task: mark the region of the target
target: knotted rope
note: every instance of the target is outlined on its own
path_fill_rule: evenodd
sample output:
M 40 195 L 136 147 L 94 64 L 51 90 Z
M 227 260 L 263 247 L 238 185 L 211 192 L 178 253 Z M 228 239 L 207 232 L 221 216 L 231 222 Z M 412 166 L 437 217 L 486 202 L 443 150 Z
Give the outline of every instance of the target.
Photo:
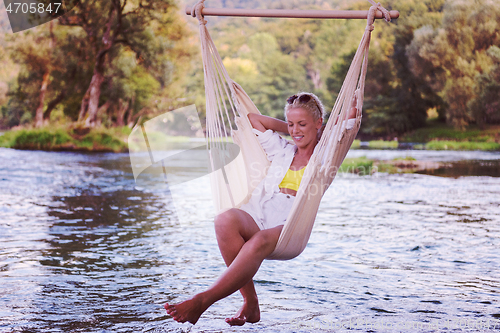
M 373 25 L 375 18 L 375 14 L 377 10 L 380 10 L 382 13 L 386 22 L 390 22 L 391 21 L 391 17 L 389 11 L 383 7 L 380 3 L 381 2 L 377 3 L 376 4 L 374 0 L 368 0 L 372 5 L 369 10 L 368 16 L 367 19 L 367 25 L 366 29 L 370 31 L 374 31 L 374 27 Z
M 192 16 L 196 18 L 198 18 L 200 25 L 206 25 L 207 21 L 204 18 L 202 14 L 202 11 L 204 7 L 204 4 L 205 0 L 199 0 L 195 6 L 193 6 L 191 13 Z

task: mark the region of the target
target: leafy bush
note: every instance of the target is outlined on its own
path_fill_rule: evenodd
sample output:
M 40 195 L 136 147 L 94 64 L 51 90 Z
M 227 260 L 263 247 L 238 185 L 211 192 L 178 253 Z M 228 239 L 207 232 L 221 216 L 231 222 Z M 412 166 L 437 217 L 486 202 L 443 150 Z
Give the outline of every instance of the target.
M 58 146 L 65 145 L 63 144 L 71 143 L 72 139 L 67 132 L 61 129 L 58 129 L 54 131 L 49 129 L 36 129 L 34 130 L 21 130 L 15 133 L 11 145 L 12 148 L 25 149 L 36 149 L 49 150 L 53 149 Z
M 374 141 L 369 141 L 368 147 L 374 149 L 394 149 L 398 148 L 398 141 L 392 141 L 376 140 L 372 140 Z
M 500 150 L 500 144 L 493 142 L 480 142 L 458 141 L 444 141 L 432 140 L 425 145 L 425 149 L 436 150 L 478 150 L 489 151 Z
M 0 138 L 0 147 L 20 149 L 58 150 L 75 150 L 98 151 L 107 151 L 122 152 L 127 151 L 127 147 L 124 141 L 114 135 L 103 130 L 93 130 L 81 137 L 79 136 L 70 129 L 58 128 L 54 129 L 48 128 L 40 129 L 25 129 L 17 131 L 12 131 L 4 133 Z
M 372 173 L 373 163 L 375 161 L 365 158 L 367 157 L 360 157 L 358 158 L 346 158 L 340 167 L 338 172 L 349 172 L 358 174 L 363 175 L 367 175 Z

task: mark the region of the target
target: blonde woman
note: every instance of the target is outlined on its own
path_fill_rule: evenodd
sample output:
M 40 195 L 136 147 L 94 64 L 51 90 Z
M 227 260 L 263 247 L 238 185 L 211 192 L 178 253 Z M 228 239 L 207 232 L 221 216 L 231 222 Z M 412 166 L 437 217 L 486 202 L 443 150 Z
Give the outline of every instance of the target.
M 324 114 L 324 107 L 318 97 L 311 93 L 299 93 L 288 98 L 285 108 L 285 121 L 266 116 L 254 114 L 249 115 L 253 130 L 271 162 L 267 175 L 254 191 L 249 202 L 238 208 L 229 209 L 215 217 L 215 230 L 219 249 L 228 268 L 210 288 L 181 303 L 173 305 L 166 303 L 164 307 L 169 315 L 179 322 L 188 322 L 195 324 L 203 312 L 215 302 L 226 297 L 239 290 L 243 297 L 243 305 L 235 316 L 225 319 L 230 326 L 259 322 L 260 318 L 259 302 L 252 278 L 256 273 L 264 259 L 272 253 L 278 241 L 282 229 L 294 200 L 304 171 L 320 137 Z M 281 137 L 278 133 L 289 133 L 294 143 L 292 143 Z M 349 119 L 355 118 L 356 108 L 351 107 Z M 349 120 L 346 125 L 348 130 L 354 126 L 354 120 Z

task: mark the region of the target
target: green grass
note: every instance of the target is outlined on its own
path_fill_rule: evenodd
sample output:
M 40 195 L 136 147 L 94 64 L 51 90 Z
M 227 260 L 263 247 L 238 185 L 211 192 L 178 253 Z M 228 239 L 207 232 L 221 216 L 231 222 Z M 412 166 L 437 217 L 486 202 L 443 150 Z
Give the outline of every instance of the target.
M 383 161 L 369 159 L 365 157 L 360 157 L 358 158 L 346 158 L 339 169 L 339 172 L 348 172 L 357 174 L 362 175 L 368 175 L 372 174 L 376 172 L 388 173 L 395 174 L 393 173 L 409 172 L 413 172 L 410 170 L 402 171 L 395 165 L 391 163 L 386 163 Z M 393 161 L 403 160 L 408 161 L 413 161 L 416 159 L 412 157 L 406 157 L 402 158 L 395 158 Z
M 45 150 L 51 150 L 55 148 L 71 142 L 72 138 L 68 134 L 68 133 L 60 129 L 53 130 L 43 129 L 38 129 L 28 130 L 24 129 L 16 132 L 11 138 L 10 145 L 14 148 L 32 149 Z
M 123 152 L 127 151 L 127 146 L 123 139 L 124 133 L 118 136 L 117 134 L 124 131 L 121 129 L 114 129 L 110 130 L 104 129 L 93 129 L 83 135 L 78 135 L 72 128 L 59 128 L 23 129 L 16 131 L 9 131 L 0 136 L 0 146 L 8 148 L 42 150 L 67 150 L 98 151 Z
M 378 161 L 374 163 L 373 173 L 374 172 L 378 172 L 394 174 L 394 173 L 398 173 L 398 169 L 395 165 Z
M 394 149 L 398 148 L 398 143 L 399 142 L 395 141 L 374 140 L 368 142 L 368 148 L 375 149 Z M 359 140 L 354 140 L 351 146 L 351 149 L 359 149 L 361 146 L 361 141 Z
M 373 165 L 374 161 L 365 157 L 360 157 L 358 158 L 346 158 L 343 162 L 339 169 L 339 172 L 349 172 L 358 174 L 363 175 L 368 175 L 372 173 Z
M 9 148 L 11 147 L 11 145 L 13 138 L 13 132 L 4 132 L 3 135 L 0 135 L 0 147 Z
M 437 140 L 433 140 L 425 144 L 425 149 L 432 150 L 474 150 L 491 151 L 500 150 L 500 144 L 493 142 L 478 142 L 460 141 L 456 141 L 442 140 L 444 141 Z
M 354 140 L 351 146 L 351 149 L 359 149 L 361 145 L 361 141 L 359 140 Z
M 442 150 L 476 150 L 491 151 L 500 150 L 500 126 L 490 126 L 485 129 L 480 129 L 476 126 L 471 126 L 463 130 L 457 129 L 450 127 L 445 124 L 435 121 L 429 121 L 427 126 L 405 134 L 398 138 L 400 142 L 416 142 L 422 144 L 414 145 L 412 149 Z M 370 141 L 368 147 L 378 149 L 397 148 L 397 141 L 386 141 L 378 140 L 376 141 Z
M 103 131 L 96 130 L 88 133 L 82 139 L 74 141 L 76 147 L 90 150 L 109 151 L 119 152 L 126 151 L 126 145 L 123 141 L 116 137 L 111 134 L 107 133 Z
M 369 175 L 375 172 L 398 173 L 398 168 L 394 165 L 366 158 L 367 157 L 360 157 L 358 158 L 346 158 L 339 169 L 339 172 L 348 172 L 357 174 L 362 175 Z
M 474 126 L 471 126 L 464 130 L 456 129 L 439 122 L 431 121 L 428 126 L 416 130 L 406 134 L 399 138 L 401 142 L 429 142 L 435 140 L 461 141 L 480 142 L 495 142 L 499 135 L 500 129 L 493 126 L 482 130 Z
M 395 141 L 373 140 L 372 141 L 368 141 L 368 148 L 377 149 L 394 149 L 398 148 L 398 143 L 399 142 Z M 361 140 L 354 140 L 351 145 L 351 149 L 357 149 L 361 148 Z
M 394 149 L 398 148 L 398 141 L 393 141 L 375 140 L 371 140 L 373 141 L 369 141 L 368 146 L 369 148 L 376 149 Z
M 410 156 L 405 156 L 407 157 L 398 157 L 393 159 L 393 161 L 416 161 L 416 159 L 415 158 Z

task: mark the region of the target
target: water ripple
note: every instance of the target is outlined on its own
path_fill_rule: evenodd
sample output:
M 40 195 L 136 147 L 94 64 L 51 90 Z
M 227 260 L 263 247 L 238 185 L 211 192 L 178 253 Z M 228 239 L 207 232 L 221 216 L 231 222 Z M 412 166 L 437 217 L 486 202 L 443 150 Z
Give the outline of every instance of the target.
M 240 328 L 228 328 L 223 319 L 237 310 L 241 304 L 241 297 L 235 294 L 211 307 L 195 326 L 175 323 L 162 308 L 162 303 L 180 301 L 208 287 L 225 268 L 218 250 L 211 221 L 206 219 L 180 224 L 169 192 L 135 187 L 127 154 L 91 154 L 21 151 L 0 149 L 0 277 L 2 281 L 0 303 L 0 332 L 253 332 L 257 331 L 274 332 L 347 331 L 348 327 L 361 331 L 400 331 L 423 332 L 436 331 L 429 325 L 469 325 L 467 331 L 494 331 L 494 324 L 500 329 L 500 309 L 497 302 L 500 291 L 499 257 L 500 239 L 500 179 L 492 177 L 469 177 L 447 178 L 416 174 L 363 176 L 340 174 L 323 199 L 309 244 L 302 255 L 290 261 L 265 261 L 254 279 L 261 300 L 262 322 Z M 187 215 L 210 210 L 209 200 L 199 200 L 187 206 Z M 456 152 L 424 153 L 436 160 L 458 160 Z M 200 197 L 199 189 L 186 187 L 196 198 Z M 485 154 L 482 159 L 498 158 L 498 154 Z

